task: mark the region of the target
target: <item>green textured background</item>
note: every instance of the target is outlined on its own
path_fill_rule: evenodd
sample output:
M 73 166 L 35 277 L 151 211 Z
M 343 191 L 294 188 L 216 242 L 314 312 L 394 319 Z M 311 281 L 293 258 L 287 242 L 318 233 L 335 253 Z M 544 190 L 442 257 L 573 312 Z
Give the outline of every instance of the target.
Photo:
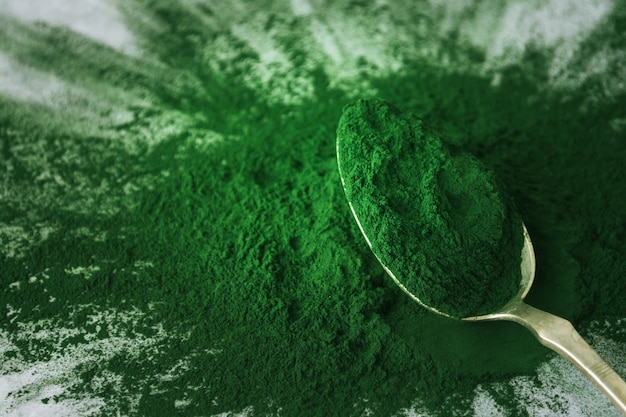
M 334 134 L 342 106 L 356 97 L 379 96 L 423 116 L 446 136 L 493 167 L 510 189 L 536 245 L 539 272 L 529 302 L 574 321 L 585 337 L 622 375 L 626 375 L 624 327 L 626 287 L 626 133 L 625 6 L 619 1 L 442 2 L 200 1 L 1 1 L 0 9 L 0 415 L 106 416 L 111 415 L 297 415 L 618 416 L 610 404 L 570 366 L 541 347 L 524 330 L 509 324 L 465 325 L 429 315 L 392 287 L 367 250 L 350 218 L 335 171 Z

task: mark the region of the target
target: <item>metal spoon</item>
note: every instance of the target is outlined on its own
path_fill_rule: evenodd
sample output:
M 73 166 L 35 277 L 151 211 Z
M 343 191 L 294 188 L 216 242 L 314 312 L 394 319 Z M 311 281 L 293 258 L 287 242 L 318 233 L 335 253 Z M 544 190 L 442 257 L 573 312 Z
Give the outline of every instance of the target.
M 529 233 L 523 223 L 524 244 L 521 253 L 521 277 L 520 288 L 516 296 L 499 310 L 489 314 L 463 318 L 464 321 L 485 321 L 506 320 L 518 323 L 525 327 L 545 346 L 554 351 L 572 363 L 604 393 L 622 413 L 626 416 L 626 383 L 584 340 L 569 321 L 526 304 L 523 300 L 529 291 L 534 280 L 536 265 L 535 255 Z M 380 257 L 372 248 L 371 242 L 361 224 L 352 203 L 348 201 L 352 213 L 368 245 L 387 273 L 404 292 L 421 305 L 431 311 L 446 317 L 450 316 L 423 302 L 406 288 L 394 273 L 382 262 Z M 339 157 L 339 138 L 337 138 L 337 159 L 340 176 L 345 192 L 345 181 L 341 171 L 341 165 Z

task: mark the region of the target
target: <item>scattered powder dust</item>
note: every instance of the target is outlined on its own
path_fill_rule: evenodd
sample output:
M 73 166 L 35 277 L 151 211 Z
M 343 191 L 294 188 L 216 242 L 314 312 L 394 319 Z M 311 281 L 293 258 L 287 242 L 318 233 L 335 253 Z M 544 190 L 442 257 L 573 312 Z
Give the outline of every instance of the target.
M 599 0 L 582 3 L 571 0 L 556 0 L 544 1 L 536 0 L 534 1 L 516 1 L 500 3 L 500 7 L 492 7 L 493 3 L 482 1 L 471 15 L 472 21 L 462 25 L 459 29 L 462 36 L 466 36 L 471 43 L 485 50 L 489 61 L 495 61 L 501 65 L 506 65 L 508 60 L 519 61 L 525 50 L 533 44 L 541 48 L 552 48 L 560 46 L 571 51 L 570 55 L 574 55 L 576 46 L 583 42 L 614 7 L 611 0 Z M 448 31 L 452 30 L 452 24 L 466 10 L 462 10 L 452 14 Z M 476 6 L 470 3 L 465 9 Z M 450 3 L 444 3 L 446 7 L 450 7 Z
M 93 306 L 80 306 L 70 315 L 85 315 L 84 326 L 65 327 L 69 324 L 50 319 L 44 319 L 34 322 L 20 323 L 20 312 L 11 315 L 10 320 L 18 323 L 18 330 L 10 335 L 5 331 L 0 332 L 0 352 L 5 359 L 0 376 L 0 415 L 24 416 L 29 415 L 64 416 L 101 415 L 114 406 L 107 397 L 113 394 L 118 407 L 126 403 L 130 412 L 137 405 L 138 399 L 126 396 L 124 392 L 117 391 L 116 385 L 123 376 L 106 368 L 117 356 L 129 361 L 137 360 L 139 356 L 154 349 L 168 337 L 158 325 L 150 329 L 152 334 L 146 334 L 142 328 L 147 318 L 145 314 L 135 310 L 122 311 L 115 309 L 101 311 Z M 46 349 L 46 359 L 32 361 L 33 350 L 22 355 L 25 346 L 35 349 Z M 89 384 L 93 387 L 96 395 L 81 392 L 85 382 L 81 375 L 88 372 L 92 374 Z M 102 332 L 106 333 L 106 337 L 98 336 Z
M 0 226 L 0 238 L 2 239 L 3 245 L 0 249 L 5 257 L 12 258 L 23 256 L 28 247 L 34 242 L 39 240 L 39 236 L 35 236 L 40 233 L 35 232 L 34 235 L 26 231 L 24 227 L 2 223 Z
M 475 391 L 475 395 L 472 402 L 471 408 L 476 416 L 505 417 L 507 415 L 503 408 L 499 406 L 495 399 L 485 390 L 480 386 L 478 386 Z
M 101 0 L 0 0 L 0 11 L 4 14 L 8 14 L 26 22 L 44 22 L 59 26 L 66 26 L 79 33 L 128 54 L 135 55 L 139 53 L 136 43 L 131 30 L 125 26 L 122 13 L 116 8 L 113 2 Z
M 291 3 L 293 14 L 297 16 L 304 16 L 309 15 L 313 13 L 313 9 L 309 1 L 305 0 L 291 0 Z
M 347 212 L 337 183 L 333 133 L 343 105 L 359 96 L 380 96 L 431 119 L 445 134 L 493 166 L 510 185 L 535 241 L 539 262 L 537 289 L 529 301 L 572 319 L 594 348 L 622 375 L 626 374 L 623 295 L 625 286 L 597 283 L 597 277 L 618 277 L 623 271 L 623 178 L 623 106 L 626 89 L 624 6 L 610 0 L 505 2 L 471 1 L 324 2 L 315 0 L 146 2 L 0 0 L 0 307 L 0 416 L 206 415 L 229 416 L 327 414 L 329 404 L 348 415 L 463 416 L 618 416 L 611 404 L 567 362 L 544 351 L 529 335 L 497 323 L 471 327 L 427 315 L 395 290 L 367 254 Z M 579 178 L 597 179 L 598 187 L 574 186 Z M 569 147 L 591 157 L 587 162 L 575 158 Z M 532 170 L 551 173 L 539 180 Z
M 6 54 L 0 53 L 0 91 L 4 94 L 21 100 L 30 101 L 34 101 L 42 103 L 50 103 L 57 100 L 61 96 L 67 95 L 70 86 L 66 84 L 61 80 L 51 75 L 20 64 L 12 60 Z
M 483 70 L 493 72 L 522 61 L 534 49 L 550 51 L 552 55 L 548 63 L 547 76 L 551 87 L 563 90 L 579 88 L 589 77 L 601 76 L 610 84 L 604 93 L 609 96 L 625 91 L 623 82 L 626 70 L 623 65 L 624 51 L 620 48 L 602 48 L 594 52 L 586 53 L 587 45 L 592 37 L 609 36 L 602 31 L 612 32 L 611 25 L 605 25 L 607 18 L 618 6 L 612 0 L 599 0 L 584 2 L 572 0 L 557 0 L 513 1 L 496 3 L 485 1 L 430 1 L 442 17 L 441 37 L 456 35 L 461 41 L 478 48 L 485 56 Z M 624 13 L 621 6 L 618 13 Z
M 495 384 L 486 388 L 490 395 L 489 401 L 496 405 L 500 403 L 510 405 L 510 399 L 511 393 L 518 403 L 516 407 L 518 411 L 533 416 L 550 417 L 548 416 L 563 417 L 569 416 L 590 417 L 599 415 L 619 417 L 621 413 L 612 404 L 607 402 L 602 393 L 598 391 L 588 379 L 582 377 L 579 371 L 561 357 L 556 357 L 538 367 L 536 377 L 517 377 L 513 378 L 505 384 Z M 608 352 L 595 345 L 596 350 L 602 355 L 606 356 Z

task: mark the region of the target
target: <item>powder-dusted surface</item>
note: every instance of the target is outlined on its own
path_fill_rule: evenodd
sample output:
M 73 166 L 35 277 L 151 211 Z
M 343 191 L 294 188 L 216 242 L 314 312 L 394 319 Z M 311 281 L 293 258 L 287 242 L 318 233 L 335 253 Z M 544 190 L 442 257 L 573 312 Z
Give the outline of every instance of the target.
M 458 150 L 452 152 L 444 143 L 445 139 L 424 125 L 421 119 L 402 112 L 382 99 L 356 100 L 344 108 L 337 130 L 337 152 L 346 195 L 375 254 L 409 293 L 415 296 L 425 305 L 449 316 L 460 318 L 496 312 L 517 294 L 521 280 L 520 255 L 523 241 L 522 224 L 514 210 L 508 206 L 493 172 L 468 154 Z
M 619 416 L 595 389 L 535 341 L 524 329 L 511 323 L 460 323 L 426 312 L 389 281 L 365 245 L 347 207 L 336 169 L 335 129 L 343 107 L 357 97 L 379 96 L 423 118 L 425 123 L 493 168 L 512 196 L 535 244 L 539 270 L 528 302 L 572 320 L 616 369 L 624 375 L 626 270 L 626 125 L 624 8 L 616 2 L 566 0 L 513 2 L 492 7 L 493 2 L 375 2 L 236 1 L 225 3 L 192 1 L 71 2 L 72 14 L 59 16 L 69 6 L 40 8 L 37 2 L 0 1 L 0 328 L 0 414 L 72 416 L 275 415 L 482 416 L 486 415 Z

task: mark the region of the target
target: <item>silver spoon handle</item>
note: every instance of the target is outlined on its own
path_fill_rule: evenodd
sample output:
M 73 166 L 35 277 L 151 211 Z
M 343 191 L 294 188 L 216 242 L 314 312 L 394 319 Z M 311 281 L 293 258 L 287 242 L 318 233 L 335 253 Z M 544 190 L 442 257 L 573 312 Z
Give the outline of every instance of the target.
M 577 332 L 569 321 L 523 303 L 519 302 L 502 312 L 500 317 L 521 324 L 530 330 L 542 344 L 561 355 L 579 368 L 615 405 L 626 416 L 626 382 L 593 350 Z

